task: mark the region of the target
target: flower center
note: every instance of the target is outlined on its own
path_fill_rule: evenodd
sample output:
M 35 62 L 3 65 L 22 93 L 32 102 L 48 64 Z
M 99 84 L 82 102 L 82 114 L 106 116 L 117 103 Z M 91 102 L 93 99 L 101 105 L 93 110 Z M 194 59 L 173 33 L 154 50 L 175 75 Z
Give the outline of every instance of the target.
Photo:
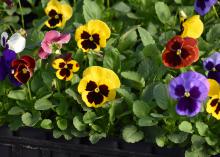
M 98 87 L 95 89 L 96 94 L 97 93 L 101 92 L 100 91 Z
M 176 53 L 177 55 L 181 55 L 181 49 L 178 49 Z
M 59 15 L 57 15 L 59 14 L 55 15 L 55 19 L 59 19 Z
M 189 92 L 185 92 L 184 95 L 186 97 L 190 97 L 190 93 Z
M 215 67 L 211 69 L 213 70 L 211 71 L 214 71 L 215 73 L 216 69 Z
M 92 36 L 90 36 L 89 39 L 91 41 L 93 41 L 94 40 Z
M 68 66 L 66 65 L 63 67 L 66 69 L 68 69 Z
M 28 72 L 26 68 L 23 68 L 22 71 L 23 74 L 26 74 Z

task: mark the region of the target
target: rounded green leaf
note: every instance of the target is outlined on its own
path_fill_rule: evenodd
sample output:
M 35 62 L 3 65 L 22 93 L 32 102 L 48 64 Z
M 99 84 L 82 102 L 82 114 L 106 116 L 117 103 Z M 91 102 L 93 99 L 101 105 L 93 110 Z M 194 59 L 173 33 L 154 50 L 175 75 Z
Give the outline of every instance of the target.
M 44 119 L 43 121 L 42 119 L 41 126 L 42 128 L 47 129 L 52 129 L 53 128 L 52 121 L 49 119 Z
M 191 123 L 187 121 L 182 121 L 184 122 L 181 122 L 179 126 L 179 130 L 180 130 L 187 133 L 192 133 L 193 132 L 192 128 L 192 124 Z
M 123 129 L 122 134 L 124 140 L 129 143 L 133 143 L 141 141 L 144 137 L 144 133 L 142 131 L 138 130 L 139 129 L 135 126 L 133 125 L 129 125 L 127 126 Z
M 47 99 L 45 98 L 41 98 L 43 99 L 38 99 L 35 103 L 34 108 L 37 110 L 47 110 L 53 107 L 52 103 Z

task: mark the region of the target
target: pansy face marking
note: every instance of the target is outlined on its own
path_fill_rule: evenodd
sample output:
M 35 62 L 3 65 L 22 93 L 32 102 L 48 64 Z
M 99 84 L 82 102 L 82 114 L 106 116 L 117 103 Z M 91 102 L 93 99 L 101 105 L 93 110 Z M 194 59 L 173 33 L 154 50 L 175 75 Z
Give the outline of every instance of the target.
M 57 70 L 56 74 L 57 78 L 61 80 L 70 81 L 72 79 L 73 75 L 73 73 L 78 71 L 79 69 L 79 65 L 77 61 L 71 59 L 57 58 L 59 59 L 55 59 L 52 64 L 53 68 Z
M 194 62 L 198 60 L 199 56 L 199 50 L 197 46 L 197 42 L 195 39 L 191 38 L 183 38 L 179 36 L 176 36 L 173 38 L 167 43 L 166 48 L 163 53 L 162 56 L 163 63 L 165 66 L 177 69 L 191 65 Z
M 169 87 L 170 96 L 178 101 L 177 105 L 176 106 L 176 112 L 180 115 L 190 116 L 190 117 L 194 116 L 199 113 L 202 103 L 206 98 L 208 95 L 209 86 L 208 81 L 204 76 L 196 72 L 188 71 L 190 72 L 183 73 L 171 81 Z
M 203 16 L 207 13 L 209 12 L 213 5 L 215 5 L 217 2 L 217 0 L 195 0 L 194 7 L 196 12 L 202 16 Z
M 107 102 L 115 99 L 116 93 L 116 89 L 120 87 L 120 81 L 118 77 L 112 70 L 104 68 L 97 66 L 93 66 L 88 68 L 83 72 L 83 77 L 80 82 L 78 88 L 78 92 L 82 95 L 82 99 L 88 107 L 93 107 L 98 108 L 96 107 L 101 107 Z
M 220 53 L 218 52 L 213 53 L 210 57 L 206 58 L 203 62 L 203 66 L 206 71 L 208 71 L 208 78 L 216 80 L 219 84 L 220 82 Z
M 48 22 L 49 23 L 51 27 L 55 27 L 58 23 L 62 22 L 62 17 L 63 15 L 62 14 L 58 14 L 55 10 L 51 10 L 48 15 L 49 15 L 50 18 Z
M 75 39 L 77 42 L 78 47 L 82 49 L 85 52 L 89 52 L 87 51 L 92 50 L 98 52 L 100 49 L 101 48 L 106 46 L 106 41 L 110 36 L 110 32 L 111 34 L 109 27 L 103 22 L 99 20 L 91 20 L 85 25 L 83 25 L 77 28 L 76 31 L 75 35 Z

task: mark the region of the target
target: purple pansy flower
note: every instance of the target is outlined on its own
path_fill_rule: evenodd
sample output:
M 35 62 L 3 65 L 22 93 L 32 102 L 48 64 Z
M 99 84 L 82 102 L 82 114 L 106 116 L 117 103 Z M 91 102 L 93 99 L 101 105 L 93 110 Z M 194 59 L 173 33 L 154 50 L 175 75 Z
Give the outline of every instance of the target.
M 209 84 L 207 78 L 199 73 L 191 71 L 189 71 L 181 74 L 170 82 L 169 89 L 170 96 L 174 99 L 176 99 L 178 102 L 176 106 L 176 111 L 179 115 L 190 116 L 190 117 L 194 116 L 200 112 L 201 106 L 203 101 L 207 98 L 209 89 Z
M 5 49 L 3 52 L 3 56 L 0 57 L 0 81 L 4 80 L 7 76 L 8 76 L 12 84 L 14 84 L 15 86 L 19 86 L 22 84 L 20 83 L 14 79 L 14 78 L 11 73 L 11 65 L 12 61 L 16 59 L 16 53 L 13 51 L 9 49 Z
M 208 71 L 208 78 L 213 79 L 220 83 L 220 53 L 218 52 L 214 52 L 216 53 L 213 53 L 210 57 L 206 58 L 203 62 L 204 69 Z
M 202 16 L 203 16 L 210 11 L 211 7 L 217 3 L 217 0 L 195 0 L 194 7 L 196 12 Z

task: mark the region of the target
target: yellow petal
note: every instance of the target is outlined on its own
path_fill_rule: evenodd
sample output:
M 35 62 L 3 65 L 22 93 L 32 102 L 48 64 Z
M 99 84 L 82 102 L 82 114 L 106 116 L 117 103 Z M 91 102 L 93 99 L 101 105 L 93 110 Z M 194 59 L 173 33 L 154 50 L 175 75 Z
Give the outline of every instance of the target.
M 80 26 L 76 29 L 75 36 L 75 40 L 77 41 L 81 39 L 81 35 L 84 31 L 88 32 L 87 26 L 83 25 L 81 26 Z
M 69 76 L 65 78 L 66 81 L 70 81 L 73 77 L 73 73 L 71 71 Z
M 98 66 L 91 66 L 84 70 L 83 75 L 83 77 L 87 77 L 87 79 L 89 79 L 93 80 L 99 84 L 99 85 L 102 84 L 106 84 L 109 88 L 109 90 L 114 89 L 116 89 L 120 87 L 120 83 L 121 84 L 119 79 L 116 73 L 113 71 L 109 69 Z
M 217 95 L 215 96 L 214 96 L 210 99 L 209 100 L 207 103 L 206 110 L 207 112 L 217 119 L 220 120 L 220 113 L 219 111 L 217 115 L 216 111 L 217 108 L 219 104 L 217 101 L 217 104 L 214 106 L 211 105 L 212 101 L 215 99 L 219 100 L 219 96 Z
M 72 7 L 68 4 L 66 3 L 61 3 L 61 10 L 64 20 L 66 21 L 70 19 L 72 17 L 73 11 Z
M 74 60 L 71 60 L 67 62 L 67 65 L 70 65 L 68 64 L 72 65 L 72 68 L 70 69 L 68 69 L 72 72 L 77 72 L 79 69 L 80 68 L 78 62 Z
M 191 17 L 184 22 L 182 23 L 183 31 L 181 35 L 183 37 L 188 37 L 195 38 L 195 39 L 200 37 L 203 32 L 204 28 L 203 22 L 200 20 L 200 16 L 199 15 L 195 15 Z
M 83 77 L 79 83 L 78 87 L 78 91 L 80 94 L 86 90 L 87 83 L 90 81 L 88 77 L 88 80 L 87 77 Z
M 102 34 L 105 39 L 108 39 L 110 37 L 111 31 L 107 24 L 100 20 L 90 20 L 87 25 L 88 25 L 89 32 L 93 34 L 99 32 L 98 34 Z
M 61 5 L 59 1 L 57 0 L 50 0 L 47 4 L 46 8 L 45 9 L 45 13 L 48 15 L 51 10 L 54 10 L 58 13 L 60 13 L 61 9 Z
M 208 79 L 209 85 L 210 85 L 210 89 L 208 95 L 208 96 L 213 97 L 211 96 L 219 95 L 220 91 L 220 86 L 217 81 L 216 81 L 212 79 Z
M 60 75 L 60 73 L 61 69 L 60 69 L 56 71 L 56 77 L 61 80 L 64 80 L 65 76 Z
M 100 41 L 99 44 L 100 42 L 100 47 L 104 48 L 105 46 L 106 48 L 106 39 L 101 36 L 100 37 Z
M 62 63 L 66 65 L 66 61 L 65 63 L 64 59 L 60 58 L 59 59 L 55 59 L 52 64 L 52 67 L 55 69 L 62 69 L 59 67 L 61 63 Z

